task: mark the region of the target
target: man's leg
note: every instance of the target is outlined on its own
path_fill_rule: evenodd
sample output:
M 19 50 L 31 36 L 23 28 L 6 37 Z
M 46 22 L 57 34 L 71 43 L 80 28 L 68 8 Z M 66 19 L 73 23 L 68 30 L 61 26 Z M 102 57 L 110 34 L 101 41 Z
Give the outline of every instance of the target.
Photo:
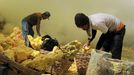
M 101 35 L 97 44 L 96 47 L 97 50 L 100 50 L 105 40 L 105 34 L 101 34 Z
M 113 46 L 111 51 L 112 53 L 112 58 L 117 59 L 121 59 L 122 50 L 123 40 L 125 33 L 125 28 L 122 29 L 122 30 L 116 33 L 115 34 L 114 38 L 113 39 Z
M 34 32 L 32 28 L 33 27 L 28 26 L 30 27 L 28 27 L 29 31 L 28 35 L 32 35 L 30 36 L 34 37 Z M 33 48 L 32 47 L 30 43 L 30 40 L 29 43 L 29 47 Z
M 111 32 L 107 32 L 105 35 L 105 39 L 104 37 L 105 40 L 103 44 L 102 49 L 103 50 L 107 52 L 109 52 L 110 51 L 113 44 L 113 42 L 112 44 L 114 34 Z
M 28 29 L 29 29 L 28 33 L 29 31 L 28 35 L 32 35 L 30 36 L 34 37 L 34 32 L 32 28 L 32 27 L 29 26 Z
M 26 46 L 29 46 L 27 35 L 28 35 L 28 26 L 27 21 L 23 20 L 22 21 L 22 35 L 25 42 L 24 42 Z

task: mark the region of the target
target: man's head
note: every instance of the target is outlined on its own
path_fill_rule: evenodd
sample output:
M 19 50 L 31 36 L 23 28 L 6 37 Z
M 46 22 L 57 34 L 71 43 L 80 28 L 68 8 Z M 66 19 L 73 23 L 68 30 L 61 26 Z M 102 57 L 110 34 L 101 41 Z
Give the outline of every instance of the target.
M 43 19 L 49 19 L 50 15 L 51 17 L 50 12 L 47 11 L 43 13 L 42 16 Z
M 77 13 L 75 16 L 75 23 L 77 27 L 83 29 L 84 30 L 88 30 L 89 29 L 89 25 L 90 25 L 88 16 L 84 15 L 86 14 L 81 13 Z

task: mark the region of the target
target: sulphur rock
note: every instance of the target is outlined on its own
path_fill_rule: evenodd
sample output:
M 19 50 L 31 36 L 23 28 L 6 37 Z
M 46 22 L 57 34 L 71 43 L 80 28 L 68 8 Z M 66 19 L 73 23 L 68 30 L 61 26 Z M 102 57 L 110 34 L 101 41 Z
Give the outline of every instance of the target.
M 43 42 L 42 39 L 42 37 L 38 36 L 35 38 L 34 38 L 30 35 L 28 35 L 28 38 L 32 47 L 33 48 L 37 50 L 40 49 Z
M 36 56 L 40 55 L 40 51 L 33 50 L 33 52 L 31 54 L 32 57 L 36 57 Z
M 15 52 L 13 50 L 7 49 L 9 50 L 6 50 L 3 52 L 5 56 L 6 56 L 11 60 L 15 61 Z

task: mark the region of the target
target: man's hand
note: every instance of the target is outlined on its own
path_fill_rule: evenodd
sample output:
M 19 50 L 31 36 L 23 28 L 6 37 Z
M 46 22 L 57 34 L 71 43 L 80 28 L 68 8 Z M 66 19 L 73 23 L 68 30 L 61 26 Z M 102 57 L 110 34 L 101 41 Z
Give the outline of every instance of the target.
M 103 47 L 99 50 L 104 51 L 105 51 L 105 49 Z
M 38 36 L 41 36 L 41 34 L 38 34 Z
M 90 41 L 87 41 L 83 46 L 84 50 L 85 49 L 91 48 L 89 47 L 90 45 Z

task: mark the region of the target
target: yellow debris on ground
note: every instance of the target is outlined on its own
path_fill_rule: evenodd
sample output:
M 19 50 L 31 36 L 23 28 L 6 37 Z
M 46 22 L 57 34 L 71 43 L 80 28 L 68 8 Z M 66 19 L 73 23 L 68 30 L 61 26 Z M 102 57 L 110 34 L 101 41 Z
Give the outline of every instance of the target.
M 0 52 L 3 52 L 4 50 L 2 46 L 0 44 Z
M 33 50 L 33 52 L 31 54 L 32 57 L 36 57 L 40 55 L 40 51 Z
M 30 35 L 28 35 L 28 38 L 32 47 L 33 48 L 37 50 L 40 49 L 43 42 L 42 39 L 42 37 L 38 36 L 35 38 L 34 38 Z
M 15 61 L 15 52 L 13 50 L 7 49 L 9 50 L 6 50 L 3 52 L 5 56 L 6 56 L 10 59 L 14 61 Z
M 33 38 L 32 36 L 28 36 L 28 38 L 31 44 L 34 49 L 27 47 L 26 47 L 22 38 L 21 30 L 17 27 L 15 27 L 13 31 L 10 35 L 11 36 L 4 37 L 6 36 L 2 36 L 5 38 L 0 38 L 1 42 L 0 40 L 0 52 L 2 53 L 10 59 L 14 61 L 19 63 L 24 66 L 35 70 L 43 73 L 48 72 L 50 72 L 53 65 L 54 66 L 55 64 L 56 68 L 54 68 L 53 68 L 55 72 L 53 73 L 56 73 L 58 69 L 57 68 L 60 67 L 60 69 L 62 72 L 58 74 L 62 74 L 66 72 L 67 73 L 69 68 L 73 62 L 73 60 L 75 56 L 79 51 L 81 47 L 81 43 L 77 40 L 71 42 L 65 45 L 60 48 L 56 46 L 55 46 L 51 52 L 43 53 L 42 54 L 40 50 L 39 50 L 43 41 L 41 40 L 42 38 L 38 36 L 39 37 Z M 76 72 L 75 66 L 74 68 L 70 69 L 69 73 L 70 72 Z M 59 65 L 61 65 L 57 67 L 57 63 L 55 62 L 59 62 L 58 66 Z M 73 75 L 72 73 L 71 75 Z
M 32 68 L 33 69 L 35 69 L 42 72 L 46 72 L 55 62 L 57 60 L 61 59 L 63 55 L 63 53 L 58 47 L 54 47 L 56 48 L 51 52 L 49 52 L 49 53 L 44 55 L 44 54 L 37 56 L 29 63 L 25 66 Z

